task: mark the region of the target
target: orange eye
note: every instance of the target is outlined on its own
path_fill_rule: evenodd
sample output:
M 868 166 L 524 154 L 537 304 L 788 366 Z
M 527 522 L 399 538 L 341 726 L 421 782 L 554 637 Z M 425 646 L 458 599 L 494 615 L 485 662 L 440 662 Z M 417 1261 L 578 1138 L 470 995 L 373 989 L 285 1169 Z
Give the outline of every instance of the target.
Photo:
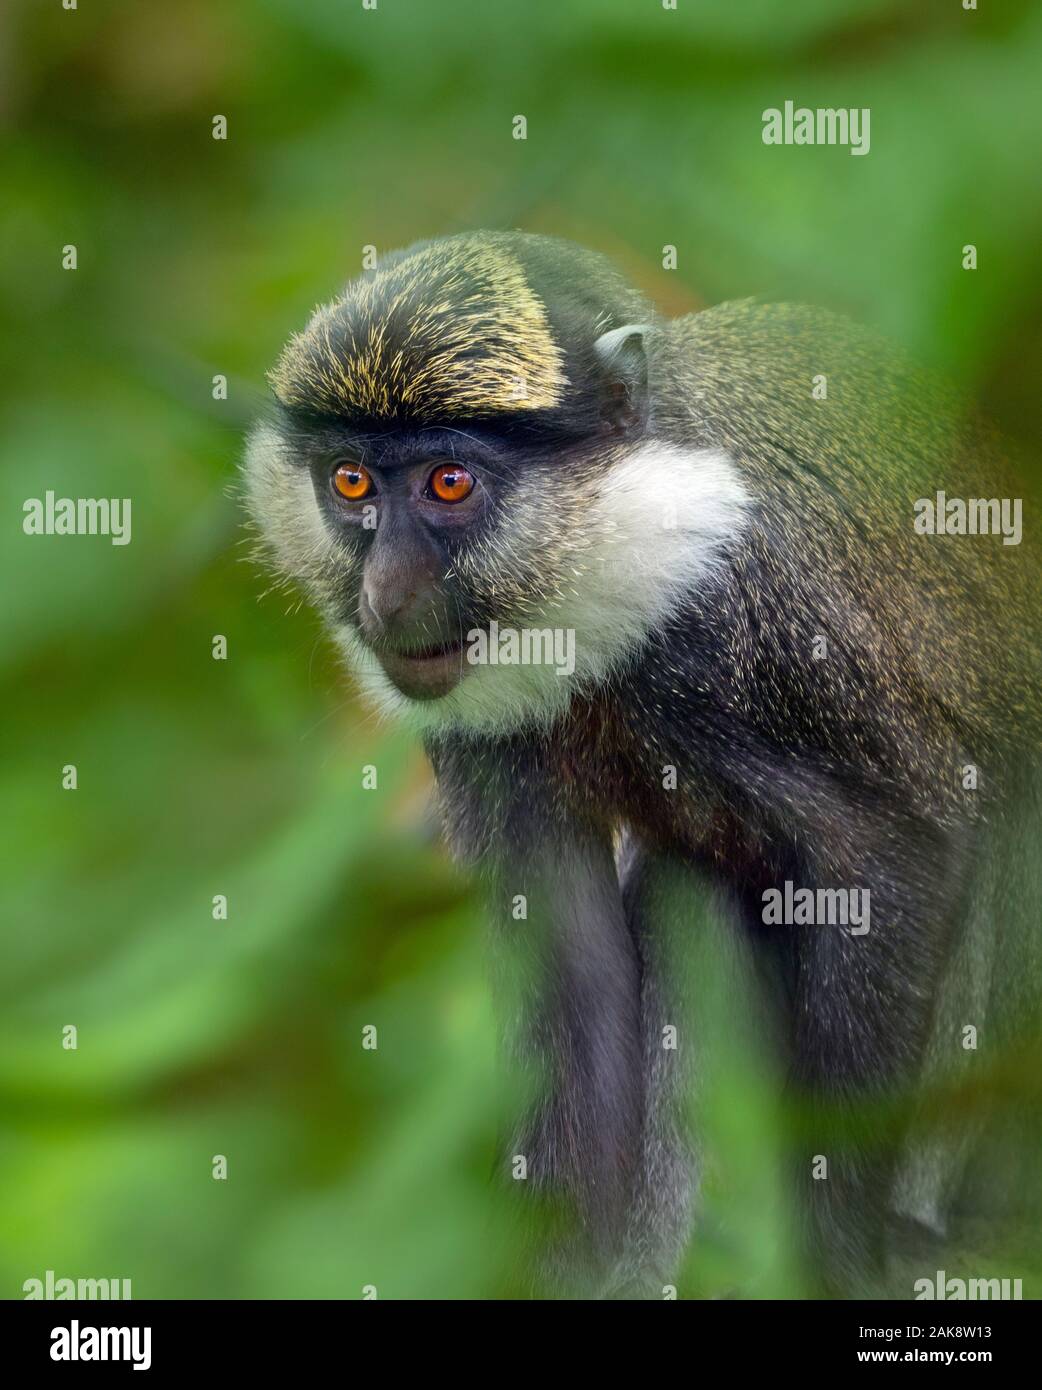
M 447 463 L 435 469 L 429 480 L 429 490 L 438 500 L 449 503 L 459 502 L 466 498 L 474 488 L 475 480 L 471 473 L 459 466 Z
M 359 464 L 346 463 L 338 466 L 333 477 L 334 486 L 339 494 L 349 500 L 355 501 L 363 499 L 373 490 L 371 478 L 366 469 Z

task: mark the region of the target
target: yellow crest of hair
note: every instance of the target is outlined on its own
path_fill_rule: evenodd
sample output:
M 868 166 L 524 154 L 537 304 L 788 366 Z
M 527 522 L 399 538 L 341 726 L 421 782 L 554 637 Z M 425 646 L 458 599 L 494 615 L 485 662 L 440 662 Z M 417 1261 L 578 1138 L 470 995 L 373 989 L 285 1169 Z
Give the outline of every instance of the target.
M 554 341 L 545 306 L 529 285 L 520 265 L 493 236 L 458 238 L 423 247 L 354 280 L 338 299 L 318 309 L 303 332 L 292 337 L 269 378 L 277 398 L 285 405 L 382 419 L 404 414 L 432 418 L 551 408 L 559 404 L 566 381 L 561 348 Z

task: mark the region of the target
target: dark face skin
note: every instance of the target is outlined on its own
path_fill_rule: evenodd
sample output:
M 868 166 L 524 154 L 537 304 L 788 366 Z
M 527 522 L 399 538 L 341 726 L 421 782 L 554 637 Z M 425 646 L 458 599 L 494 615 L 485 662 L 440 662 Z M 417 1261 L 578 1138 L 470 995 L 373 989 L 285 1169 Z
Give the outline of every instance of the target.
M 561 480 L 601 470 L 596 448 L 623 437 L 634 414 L 626 391 L 603 402 L 599 381 L 592 384 L 596 408 L 580 411 L 574 423 L 532 421 L 514 414 L 495 417 L 495 425 L 467 420 L 467 429 L 414 424 L 373 429 L 346 419 L 309 416 L 287 408 L 281 412 L 281 432 L 292 453 L 309 469 L 318 505 L 330 533 L 340 541 L 353 563 L 345 568 L 343 603 L 337 616 L 353 625 L 397 688 L 412 700 L 437 699 L 447 694 L 471 671 L 466 655 L 467 633 L 504 617 L 504 585 L 493 576 L 500 549 L 494 534 L 498 521 L 534 498 L 557 497 Z M 536 594 L 547 571 L 547 557 L 540 554 L 539 541 L 549 544 L 555 520 L 542 514 L 531 542 L 521 587 L 526 595 Z M 481 594 L 474 593 L 460 569 L 484 578 Z
M 345 587 L 344 614 L 375 653 L 389 679 L 408 697 L 421 700 L 443 697 L 469 672 L 465 649 L 466 632 L 487 622 L 451 573 L 458 552 L 487 530 L 510 482 L 493 440 L 438 427 L 356 435 L 338 426 L 295 428 L 295 445 L 309 465 L 316 496 L 327 524 L 356 558 L 353 583 Z

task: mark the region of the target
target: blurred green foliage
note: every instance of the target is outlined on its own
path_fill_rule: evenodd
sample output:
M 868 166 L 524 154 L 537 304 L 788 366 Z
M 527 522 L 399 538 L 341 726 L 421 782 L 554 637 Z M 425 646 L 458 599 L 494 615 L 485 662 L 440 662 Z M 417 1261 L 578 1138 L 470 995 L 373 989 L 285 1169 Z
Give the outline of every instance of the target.
M 424 760 L 402 732 L 378 727 L 338 674 L 311 614 L 285 610 L 246 558 L 233 482 L 243 429 L 265 397 L 263 375 L 289 330 L 360 267 L 361 250 L 480 225 L 558 232 L 604 250 L 673 311 L 749 294 L 826 303 L 873 324 L 963 379 L 1021 442 L 1039 438 L 1042 10 L 1027 1 L 964 11 L 957 0 L 680 0 L 675 12 L 652 0 L 383 0 L 370 12 L 357 0 L 82 0 L 77 10 L 22 0 L 6 7 L 1 77 L 4 369 L 0 420 L 5 758 L 0 1049 L 0 1294 L 15 1298 L 32 1275 L 131 1277 L 136 1297 L 357 1297 L 371 1283 L 386 1297 L 484 1297 L 510 1290 L 507 1226 L 491 1190 L 497 1087 L 480 914 L 428 829 Z M 722 989 L 707 995 L 720 1042 L 699 1100 L 709 1162 L 703 1233 L 687 1267 L 687 1292 L 790 1295 L 801 1290 L 771 1161 L 779 1129 L 769 1094 Z M 788 99 L 808 105 L 872 107 L 872 152 L 763 146 L 760 111 Z M 59 495 L 133 497 L 133 543 L 22 535 L 22 503 L 51 489 Z M 678 246 L 679 271 L 660 269 L 663 244 Z M 966 242 L 979 246 L 979 271 L 960 268 Z M 229 400 L 211 399 L 213 374 L 229 376 Z M 229 660 L 211 659 L 213 634 L 228 636 Z M 228 1181 L 211 1179 L 212 1155 L 228 1156 Z M 78 765 L 78 791 L 61 790 L 64 764 Z M 363 765 L 378 766 L 379 790 L 362 791 Z M 213 895 L 228 895 L 229 920 L 212 920 Z M 510 138 L 514 114 L 528 116 L 528 141 Z M 365 1024 L 379 1027 L 379 1050 L 362 1051 Z M 214 114 L 228 116 L 228 140 L 210 138 Z M 78 270 L 60 268 L 65 244 L 78 246 Z M 66 1024 L 79 1028 L 77 1051 L 60 1046 Z

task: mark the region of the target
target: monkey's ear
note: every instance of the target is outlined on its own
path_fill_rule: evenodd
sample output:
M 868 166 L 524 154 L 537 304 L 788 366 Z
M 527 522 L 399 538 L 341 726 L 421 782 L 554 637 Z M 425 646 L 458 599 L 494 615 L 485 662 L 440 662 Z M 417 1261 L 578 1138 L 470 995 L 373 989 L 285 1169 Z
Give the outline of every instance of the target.
M 629 324 L 603 333 L 593 345 L 606 373 L 605 420 L 617 431 L 626 432 L 641 426 L 646 418 L 647 406 L 647 363 L 644 340 L 649 325 Z

